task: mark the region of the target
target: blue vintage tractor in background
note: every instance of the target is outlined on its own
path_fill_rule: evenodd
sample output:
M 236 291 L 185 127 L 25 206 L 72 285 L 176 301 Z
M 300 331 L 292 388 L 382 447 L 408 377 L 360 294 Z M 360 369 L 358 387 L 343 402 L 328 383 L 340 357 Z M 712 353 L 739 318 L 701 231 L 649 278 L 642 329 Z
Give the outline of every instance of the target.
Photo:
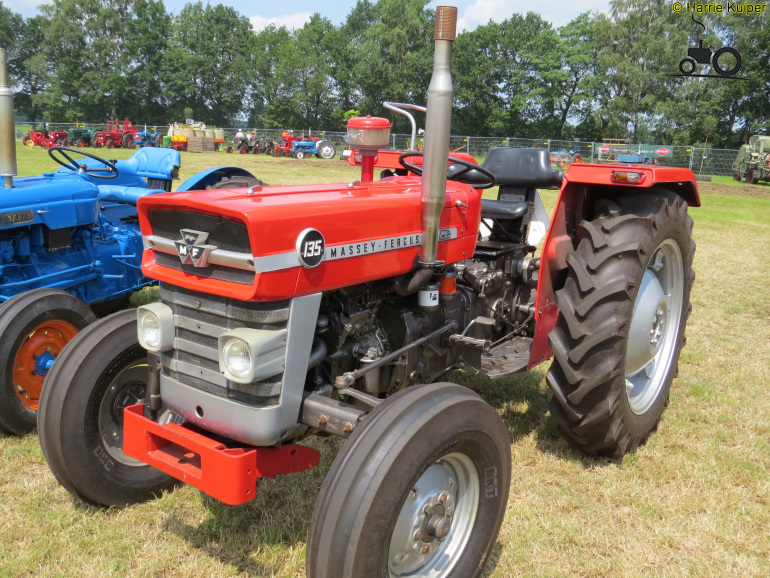
M 137 220 L 136 201 L 143 196 L 170 191 L 173 178 L 178 176 L 180 153 L 172 149 L 141 148 L 126 160 L 116 161 L 101 158 L 84 151 L 63 147 L 53 147 L 47 152 L 63 168 L 39 177 L 14 178 L 13 186 L 0 197 L 0 427 L 11 433 L 20 434 L 34 430 L 38 401 L 44 380 L 62 349 L 77 333 L 97 317 L 125 306 L 132 293 L 150 282 L 141 273 L 142 239 Z M 250 186 L 261 183 L 250 172 L 237 167 L 221 167 L 200 172 L 180 185 L 178 191 Z
M 303 139 L 293 141 L 290 156 L 300 159 L 313 155 L 322 159 L 332 159 L 336 154 L 336 149 L 334 145 L 331 141 L 315 140 L 307 140 Z
M 0 194 L 0 429 L 17 435 L 32 431 L 36 426 L 38 403 L 45 379 L 63 348 L 76 334 L 97 317 L 125 306 L 133 292 L 151 282 L 141 273 L 142 239 L 138 224 L 136 202 L 143 196 L 170 191 L 173 179 L 178 177 L 180 154 L 174 149 L 141 148 L 126 160 L 108 160 L 82 150 L 59 146 L 48 149 L 50 157 L 62 166 L 56 172 L 34 177 L 16 178 L 16 152 L 14 138 L 13 96 L 7 81 L 5 51 L 0 48 L 0 174 L 5 182 Z M 244 187 L 263 184 L 249 172 L 239 167 L 219 167 L 200 172 L 177 187 L 178 191 Z

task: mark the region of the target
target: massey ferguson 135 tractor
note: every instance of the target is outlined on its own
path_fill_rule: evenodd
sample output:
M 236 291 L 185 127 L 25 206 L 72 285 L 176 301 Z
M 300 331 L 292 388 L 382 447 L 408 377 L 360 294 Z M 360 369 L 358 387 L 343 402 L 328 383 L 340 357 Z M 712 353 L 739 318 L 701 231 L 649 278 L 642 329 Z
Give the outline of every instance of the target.
M 434 72 L 428 93 L 425 151 L 388 152 L 389 122 L 383 118 L 361 117 L 348 122 L 349 141 L 362 157 L 361 179 L 334 185 L 263 187 L 151 195 L 137 203 L 144 245 L 143 272 L 160 282 L 161 302 L 117 313 L 89 326 L 74 338 L 52 369 L 41 400 L 39 428 L 43 452 L 56 477 L 71 493 L 93 504 L 123 506 L 152 498 L 182 480 L 231 505 L 254 498 L 257 478 L 299 471 L 319 464 L 319 452 L 298 442 L 314 433 L 347 437 L 323 484 L 310 525 L 307 560 L 308 577 L 478 576 L 503 522 L 511 476 L 510 436 L 499 414 L 472 391 L 454 384 L 434 382 L 449 369 L 461 368 L 499 378 L 555 357 L 546 380 L 553 391 L 552 414 L 567 437 L 586 453 L 620 456 L 645 442 L 662 415 L 675 374 L 689 310 L 694 245 L 687 206 L 700 204 L 693 173 L 687 169 L 578 164 L 565 174 L 551 167 L 546 149 L 493 148 L 482 166 L 448 154 L 452 97 L 450 54 L 455 34 L 456 8 L 437 8 Z M 558 206 L 538 258 L 532 232 L 545 227 L 537 187 L 560 187 Z M 500 186 L 497 199 L 482 199 L 482 189 Z M 376 166 L 389 169 L 379 181 L 372 178 Z
M 141 273 L 142 238 L 137 219 L 136 201 L 141 197 L 171 190 L 172 179 L 177 177 L 181 158 L 177 151 L 145 149 L 136 152 L 128 159 L 119 161 L 103 159 L 83 151 L 58 146 L 48 149 L 48 154 L 63 168 L 39 177 L 16 178 L 16 161 L 13 137 L 13 94 L 7 85 L 4 51 L 0 51 L 0 157 L 0 171 L 5 185 L 0 196 L 0 429 L 18 435 L 35 429 L 40 393 L 44 380 L 65 344 L 81 329 L 96 319 L 94 311 L 101 314 L 121 309 L 135 290 L 153 281 Z M 202 172 L 179 186 L 179 190 L 192 190 L 236 184 L 243 186 L 259 181 L 241 168 L 226 167 Z

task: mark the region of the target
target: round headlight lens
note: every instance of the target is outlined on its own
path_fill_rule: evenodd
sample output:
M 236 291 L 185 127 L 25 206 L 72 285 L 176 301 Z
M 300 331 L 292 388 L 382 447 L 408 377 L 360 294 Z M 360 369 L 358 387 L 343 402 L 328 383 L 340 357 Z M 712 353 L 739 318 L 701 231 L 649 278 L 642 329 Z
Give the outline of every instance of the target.
M 154 349 L 159 347 L 161 338 L 160 333 L 160 324 L 157 316 L 150 312 L 145 311 L 141 321 L 141 330 L 144 342 L 149 348 Z
M 252 361 L 250 351 L 248 345 L 240 339 L 229 339 L 225 345 L 223 355 L 227 370 L 234 376 L 244 378 L 248 377 L 251 373 L 252 369 Z

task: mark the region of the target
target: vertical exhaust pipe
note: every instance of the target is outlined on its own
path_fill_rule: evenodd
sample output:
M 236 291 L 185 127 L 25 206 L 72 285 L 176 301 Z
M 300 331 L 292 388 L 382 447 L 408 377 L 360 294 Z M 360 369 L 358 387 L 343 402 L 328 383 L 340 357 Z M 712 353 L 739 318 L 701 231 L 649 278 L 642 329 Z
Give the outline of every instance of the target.
M 0 176 L 3 176 L 5 188 L 13 188 L 13 176 L 17 175 L 16 151 L 13 97 L 13 93 L 9 85 L 7 70 L 6 50 L 0 47 Z
M 421 266 L 428 268 L 440 267 L 444 263 L 437 260 L 439 222 L 446 192 L 446 173 L 453 99 L 453 92 L 450 68 L 452 44 L 456 37 L 457 8 L 449 6 L 438 6 L 436 12 L 434 62 L 432 78 L 428 89 L 423 174 L 421 194 L 422 216 L 422 237 Z

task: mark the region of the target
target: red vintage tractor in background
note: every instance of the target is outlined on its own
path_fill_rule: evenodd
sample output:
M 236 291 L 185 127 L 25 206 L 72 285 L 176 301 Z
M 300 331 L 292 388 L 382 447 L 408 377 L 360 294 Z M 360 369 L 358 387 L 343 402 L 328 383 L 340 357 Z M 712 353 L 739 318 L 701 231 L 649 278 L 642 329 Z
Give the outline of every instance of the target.
M 92 141 L 94 147 L 99 148 L 103 147 L 110 148 L 126 148 L 131 149 L 135 148 L 135 136 L 138 131 L 128 118 L 121 120 L 108 120 L 106 130 L 96 131 L 93 136 Z
M 32 148 L 39 146 L 49 148 L 56 146 L 69 146 L 68 135 L 67 131 L 58 131 L 38 132 L 30 129 L 24 143 L 27 147 Z
M 122 507 L 152 498 L 182 480 L 231 505 L 254 499 L 258 478 L 300 471 L 319 464 L 319 452 L 299 442 L 316 433 L 347 438 L 322 486 L 310 524 L 306 563 L 309 578 L 366 578 L 378 576 L 479 576 L 503 523 L 511 479 L 510 433 L 497 411 L 466 387 L 437 381 L 452 368 L 497 378 L 529 369 L 553 356 L 546 381 L 553 393 L 551 414 L 566 438 L 585 453 L 621 456 L 644 444 L 661 419 L 676 374 L 689 313 L 694 247 L 687 207 L 700 204 L 694 176 L 690 170 L 652 166 L 572 165 L 566 172 L 551 167 L 547 150 L 494 147 L 481 166 L 468 158 L 448 155 L 453 92 L 450 63 L 457 8 L 437 7 L 434 73 L 429 87 L 424 151 L 386 151 L 391 126 L 385 118 L 363 117 L 348 121 L 348 140 L 361 157 L 361 179 L 339 184 L 242 188 L 161 194 L 140 198 L 138 208 L 144 247 L 142 272 L 160 283 L 161 301 L 107 317 L 81 330 L 57 359 L 43 389 L 37 422 L 45 459 L 62 485 L 87 503 Z M 559 187 L 560 194 L 550 227 L 537 189 Z M 484 188 L 498 187 L 497 199 L 481 198 Z

